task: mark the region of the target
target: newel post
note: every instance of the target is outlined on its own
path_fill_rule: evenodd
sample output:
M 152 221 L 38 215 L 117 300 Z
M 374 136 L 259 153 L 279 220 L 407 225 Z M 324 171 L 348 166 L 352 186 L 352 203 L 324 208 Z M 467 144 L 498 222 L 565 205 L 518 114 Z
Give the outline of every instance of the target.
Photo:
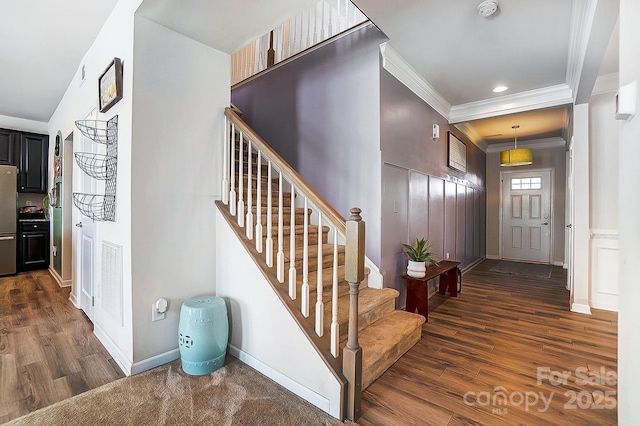
M 352 207 L 350 217 L 346 224 L 345 271 L 345 280 L 349 283 L 350 291 L 349 319 L 348 328 L 348 339 L 346 347 L 343 352 L 343 372 L 348 382 L 347 403 L 347 418 L 352 421 L 356 421 L 361 415 L 362 369 L 362 350 L 358 342 L 358 302 L 359 284 L 364 278 L 365 236 L 365 224 L 360 215 L 361 209 Z

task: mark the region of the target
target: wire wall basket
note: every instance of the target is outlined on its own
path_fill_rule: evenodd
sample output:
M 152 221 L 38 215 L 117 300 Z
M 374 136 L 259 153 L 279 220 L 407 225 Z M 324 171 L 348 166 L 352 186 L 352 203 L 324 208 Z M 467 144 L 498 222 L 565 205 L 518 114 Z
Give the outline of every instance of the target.
M 105 189 L 104 194 L 73 193 L 73 202 L 83 215 L 95 221 L 115 221 L 116 211 L 116 189 L 117 163 L 118 115 L 107 121 L 95 120 L 76 120 L 76 125 L 83 135 L 95 142 L 106 144 L 106 154 L 87 152 L 79 152 L 75 153 L 76 162 L 82 171 L 92 178 L 105 181 Z
M 106 144 L 115 143 L 117 140 L 118 115 L 107 121 L 90 119 L 88 120 L 76 120 L 75 124 L 82 134 L 95 142 Z
M 109 179 L 115 175 L 117 162 L 117 158 L 112 156 L 102 154 L 81 152 L 74 153 L 78 165 L 85 173 L 93 178 L 101 180 L 105 180 Z
M 80 193 L 73 193 L 73 201 L 75 205 L 81 212 L 85 216 L 95 221 L 115 221 L 115 196 L 111 195 L 103 195 Z

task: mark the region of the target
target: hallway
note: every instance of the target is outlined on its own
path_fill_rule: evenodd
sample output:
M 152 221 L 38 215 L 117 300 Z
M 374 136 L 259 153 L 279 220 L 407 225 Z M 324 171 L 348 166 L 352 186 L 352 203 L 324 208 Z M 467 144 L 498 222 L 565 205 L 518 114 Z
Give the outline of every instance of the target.
M 503 425 L 521 424 L 536 425 L 615 425 L 617 421 L 616 399 L 617 359 L 617 313 L 595 310 L 591 316 L 569 312 L 569 294 L 565 288 L 566 272 L 560 267 L 554 267 L 549 280 L 489 272 L 498 261 L 486 260 L 464 275 L 462 291 L 456 299 L 435 295 L 430 300 L 429 322 L 423 324 L 423 339 L 363 393 L 362 417 L 357 424 L 366 425 L 404 424 L 409 425 L 466 425 L 470 424 Z
M 81 310 L 76 309 L 69 300 L 70 288 L 60 288 L 46 269 L 0 278 L 0 423 L 2 423 L 123 377 L 123 373 L 93 333 L 93 326 Z

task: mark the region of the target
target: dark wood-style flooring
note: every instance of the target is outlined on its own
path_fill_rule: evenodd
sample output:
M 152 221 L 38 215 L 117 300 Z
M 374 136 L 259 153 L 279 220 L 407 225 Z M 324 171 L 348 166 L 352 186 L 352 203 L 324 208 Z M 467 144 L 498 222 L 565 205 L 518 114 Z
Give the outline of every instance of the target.
M 569 312 L 569 294 L 565 289 L 566 275 L 562 268 L 554 267 L 550 280 L 502 274 L 489 271 L 498 261 L 486 260 L 464 275 L 462 292 L 457 299 L 436 295 L 430 299 L 429 322 L 424 324 L 422 340 L 397 362 L 363 393 L 361 425 L 615 425 L 617 421 L 616 399 L 617 363 L 617 313 L 595 310 L 591 316 Z
M 0 278 L 0 424 L 38 409 L 113 381 L 125 375 L 93 333 L 93 326 L 83 312 L 75 308 L 69 300 L 70 288 L 60 288 L 47 271 L 42 270 Z
M 463 289 L 457 299 L 436 295 L 431 298 L 429 322 L 423 325 L 423 339 L 363 393 L 361 425 L 615 425 L 617 421 L 615 373 L 617 369 L 617 313 L 594 310 L 591 316 L 569 312 L 564 270 L 554 266 L 551 279 L 528 278 L 489 272 L 495 261 L 486 260 L 465 275 Z M 46 270 L 0 278 L 0 423 L 112 381 L 124 375 L 94 335 L 90 321 L 68 301 L 69 289 L 60 289 Z M 548 378 L 559 380 L 552 384 Z

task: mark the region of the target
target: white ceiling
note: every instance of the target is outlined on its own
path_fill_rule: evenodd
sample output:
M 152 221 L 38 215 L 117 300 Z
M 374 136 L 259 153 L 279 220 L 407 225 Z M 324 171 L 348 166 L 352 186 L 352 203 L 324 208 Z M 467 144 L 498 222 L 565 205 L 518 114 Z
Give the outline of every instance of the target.
M 560 103 L 544 106 L 545 112 L 536 126 L 534 118 L 505 113 L 504 105 L 550 87 L 574 87 L 576 82 L 572 80 L 575 73 L 592 78 L 581 86 L 590 93 L 597 75 L 617 72 L 617 28 L 612 39 L 611 20 L 585 28 L 587 4 L 593 5 L 594 23 L 600 16 L 617 15 L 617 0 L 499 0 L 499 10 L 489 18 L 480 17 L 475 10 L 482 0 L 353 0 L 390 39 L 389 45 L 425 80 L 452 110 L 489 102 L 498 113 L 486 113 L 481 117 L 502 116 L 488 121 L 452 120 L 479 144 L 504 142 L 512 136 L 512 124 L 521 124 L 522 139 L 563 136 L 569 111 Z M 83 55 L 91 44 L 117 0 L 90 2 L 79 0 L 3 0 L 0 4 L 0 64 L 2 71 L 0 82 L 0 115 L 47 122 L 75 73 Z M 162 25 L 224 52 L 231 53 L 310 5 L 317 0 L 240 0 L 228 1 L 192 0 L 188 2 L 173 0 L 144 0 L 137 13 Z M 576 34 L 589 38 L 589 44 L 597 47 L 587 51 L 585 46 L 573 50 L 570 43 L 581 40 Z M 491 89 L 498 84 L 505 84 L 510 90 L 501 94 L 494 94 Z M 528 109 L 541 109 L 532 103 Z M 538 128 L 525 132 L 525 126 Z M 504 138 L 490 135 L 509 135 Z
M 1 0 L 0 6 L 0 115 L 8 116 L 41 122 L 48 122 L 78 68 L 79 64 L 118 0 L 87 1 L 83 0 Z

